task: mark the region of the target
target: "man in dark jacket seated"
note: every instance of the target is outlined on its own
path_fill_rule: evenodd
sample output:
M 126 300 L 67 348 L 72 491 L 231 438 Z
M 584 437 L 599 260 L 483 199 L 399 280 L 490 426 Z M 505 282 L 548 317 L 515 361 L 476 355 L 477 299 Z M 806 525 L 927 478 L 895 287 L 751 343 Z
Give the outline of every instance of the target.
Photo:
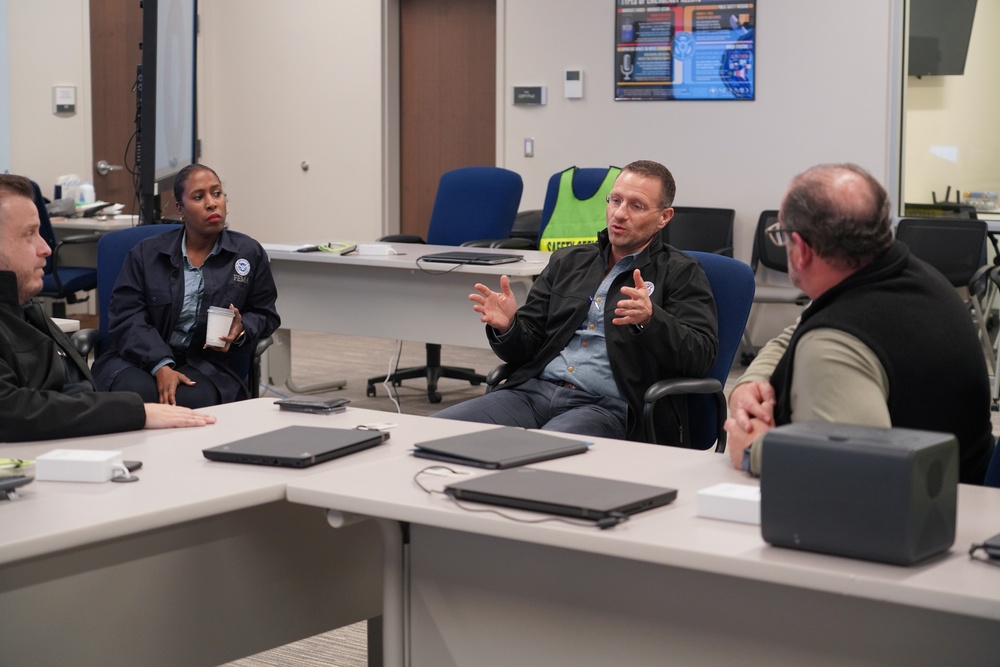
M 199 426 L 214 423 L 216 417 L 175 406 L 143 403 L 138 395 L 126 392 L 96 392 L 90 370 L 67 337 L 32 299 L 41 291 L 44 267 L 51 250 L 39 233 L 39 219 L 30 182 L 21 176 L 0 175 L 0 440 L 9 442 L 84 436 L 148 428 Z
M 644 391 L 656 381 L 677 376 L 703 376 L 714 362 L 717 352 L 717 317 L 710 285 L 700 265 L 693 258 L 661 242 L 660 231 L 672 218 L 675 181 L 667 168 L 653 161 L 636 161 L 624 167 L 607 199 L 606 227 L 595 242 L 557 250 L 529 292 L 526 303 L 518 309 L 507 276 L 501 276 L 499 293 L 479 283 L 470 297 L 484 324 L 493 352 L 515 369 L 497 391 L 439 411 L 437 417 L 624 439 L 643 439 L 641 415 Z

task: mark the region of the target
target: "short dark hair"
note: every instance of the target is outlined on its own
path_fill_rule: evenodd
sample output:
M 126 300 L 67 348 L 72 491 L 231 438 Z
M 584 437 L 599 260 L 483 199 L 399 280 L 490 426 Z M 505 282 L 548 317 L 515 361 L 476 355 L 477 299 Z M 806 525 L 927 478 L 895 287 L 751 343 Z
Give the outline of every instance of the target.
M 26 177 L 10 174 L 0 174 L 0 202 L 6 196 L 12 195 L 25 197 L 34 201 L 34 191 L 30 180 Z
M 873 260 L 892 244 L 891 217 L 891 204 L 887 191 L 873 176 L 855 163 L 820 164 L 807 170 L 794 178 L 782 204 L 780 216 L 784 227 L 799 234 L 818 256 L 842 268 L 857 269 Z
M 177 174 L 174 181 L 173 190 L 174 198 L 177 203 L 181 203 L 187 181 L 192 173 L 201 170 L 206 170 L 211 172 L 221 182 L 217 173 L 211 168 L 199 163 L 196 163 L 186 166 Z
M 672 205 L 676 192 L 676 186 L 674 178 L 671 172 L 663 165 L 657 162 L 649 160 L 638 160 L 626 165 L 623 170 L 658 179 L 661 184 L 661 195 L 660 208 L 668 208 Z

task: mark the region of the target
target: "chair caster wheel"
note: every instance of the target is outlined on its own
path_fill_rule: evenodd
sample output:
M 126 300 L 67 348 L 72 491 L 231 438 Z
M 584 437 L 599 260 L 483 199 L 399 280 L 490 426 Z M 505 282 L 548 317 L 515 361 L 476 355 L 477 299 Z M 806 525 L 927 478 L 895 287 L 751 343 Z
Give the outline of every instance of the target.
M 428 399 L 430 403 L 435 404 L 442 402 L 442 397 L 440 393 L 434 392 L 428 392 Z
M 367 397 L 375 397 L 376 395 L 376 390 L 374 386 L 372 385 L 368 385 L 366 391 L 366 392 Z

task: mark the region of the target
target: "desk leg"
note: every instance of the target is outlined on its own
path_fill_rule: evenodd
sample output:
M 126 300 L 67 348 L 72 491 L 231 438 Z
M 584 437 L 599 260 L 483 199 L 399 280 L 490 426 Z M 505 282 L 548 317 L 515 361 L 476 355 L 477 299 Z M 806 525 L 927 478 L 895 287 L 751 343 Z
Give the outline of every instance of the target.
M 382 519 L 375 519 L 382 536 L 383 548 L 383 610 L 379 629 L 381 633 L 383 643 L 381 664 L 388 667 L 402 667 L 409 664 L 408 653 L 409 640 L 408 633 L 408 555 L 408 524 Z M 363 516 L 337 510 L 329 509 L 327 513 L 327 521 L 334 528 L 341 528 L 368 519 Z
M 295 384 L 291 376 L 291 330 L 281 328 L 274 332 L 273 337 L 274 342 L 267 351 L 268 358 L 267 371 L 262 373 L 262 376 L 267 378 L 272 386 L 279 385 L 284 385 L 292 392 L 296 394 L 305 394 L 344 388 L 347 380 L 338 380 L 301 387 Z

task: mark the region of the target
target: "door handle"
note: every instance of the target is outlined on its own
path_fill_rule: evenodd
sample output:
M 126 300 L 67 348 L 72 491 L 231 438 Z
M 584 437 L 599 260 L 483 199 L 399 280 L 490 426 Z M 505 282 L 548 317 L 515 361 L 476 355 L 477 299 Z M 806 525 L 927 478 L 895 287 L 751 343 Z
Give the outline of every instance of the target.
M 101 160 L 96 163 L 96 169 L 99 174 L 103 176 L 107 175 L 110 172 L 124 169 L 124 166 L 120 165 L 114 165 L 110 164 L 105 160 Z

